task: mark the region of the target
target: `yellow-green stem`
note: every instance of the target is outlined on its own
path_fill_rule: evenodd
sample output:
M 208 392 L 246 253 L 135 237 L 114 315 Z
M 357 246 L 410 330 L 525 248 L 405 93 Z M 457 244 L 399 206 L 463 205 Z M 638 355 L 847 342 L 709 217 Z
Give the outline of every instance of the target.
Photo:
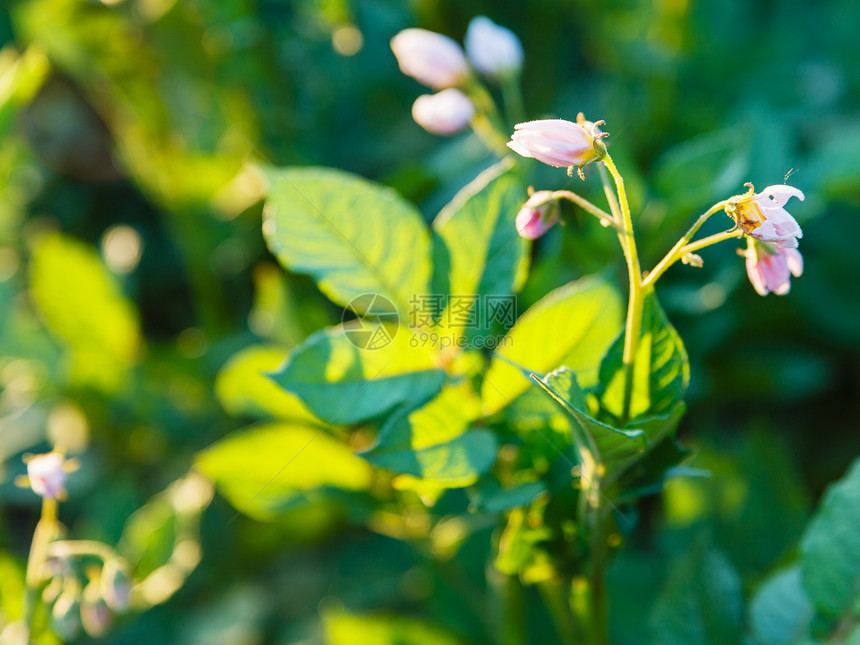
M 472 119 L 470 124 L 473 130 L 478 137 L 490 150 L 500 157 L 506 156 L 509 152 L 506 144 L 507 140 L 500 134 L 486 114 L 479 111 Z
M 733 229 L 712 235 L 685 246 L 679 251 L 679 258 L 687 254 L 727 240 L 740 238 L 744 235 L 743 231 L 734 227 Z
M 607 213 L 586 199 L 571 191 L 565 190 L 560 190 L 553 193 L 556 198 L 567 199 L 589 213 L 595 216 L 603 222 L 614 227 L 619 226 L 616 220 L 611 214 Z
M 621 418 L 622 425 L 628 420 L 632 397 L 635 357 L 640 337 L 644 298 L 644 292 L 642 288 L 641 271 L 634 235 L 631 215 L 623 180 L 610 156 L 606 154 L 602 161 L 614 180 L 621 212 L 621 229 L 619 233 L 628 268 L 629 293 L 623 353 L 624 383 L 624 394 Z
M 715 204 L 699 217 L 687 232 L 672 248 L 647 276 L 643 282 L 643 286 L 652 286 L 669 267 L 688 253 L 696 249 L 688 249 L 687 245 L 697 231 L 711 216 L 724 208 L 726 203 L 724 200 Z M 698 248 L 704 248 L 700 246 Z
M 57 500 L 44 498 L 42 504 L 41 518 L 36 526 L 30 550 L 25 577 L 26 587 L 24 598 L 22 619 L 27 632 L 27 643 L 31 641 L 34 624 L 35 610 L 39 589 L 43 580 L 43 569 L 47 554 L 49 543 L 56 534 L 57 514 Z

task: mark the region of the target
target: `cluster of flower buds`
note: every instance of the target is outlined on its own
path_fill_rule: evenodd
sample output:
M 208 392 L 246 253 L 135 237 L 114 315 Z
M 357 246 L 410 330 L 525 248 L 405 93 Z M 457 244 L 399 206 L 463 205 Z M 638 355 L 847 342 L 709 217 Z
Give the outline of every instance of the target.
M 471 21 L 465 38 L 466 50 L 448 36 L 422 29 L 412 28 L 401 31 L 392 39 L 390 44 L 402 72 L 439 92 L 432 95 L 423 95 L 416 100 L 412 112 L 414 120 L 429 132 L 442 135 L 449 135 L 460 131 L 467 127 L 476 114 L 475 105 L 463 90 L 473 79 L 473 69 L 490 78 L 498 80 L 517 75 L 522 67 L 523 51 L 521 43 L 511 31 L 494 23 L 486 17 L 478 16 Z
M 771 292 L 782 296 L 790 291 L 790 276 L 799 277 L 803 270 L 803 259 L 797 248 L 799 239 L 804 235 L 796 220 L 783 208 L 792 196 L 804 201 L 804 194 L 796 188 L 785 185 L 769 186 L 757 194 L 751 184 L 747 184 L 748 192 L 728 199 L 725 211 L 735 222 L 737 227 L 743 231 L 747 239 L 747 248 L 743 253 L 750 282 L 760 295 L 766 295 Z

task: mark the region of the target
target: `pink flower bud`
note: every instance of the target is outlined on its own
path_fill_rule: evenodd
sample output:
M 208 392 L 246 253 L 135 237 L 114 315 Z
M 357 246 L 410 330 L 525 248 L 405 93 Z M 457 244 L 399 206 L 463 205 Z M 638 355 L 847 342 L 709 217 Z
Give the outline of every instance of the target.
M 534 158 L 546 164 L 558 167 L 576 166 L 595 158 L 597 154 L 594 149 L 594 139 L 583 125 L 559 119 L 533 121 L 517 124 L 508 147 L 524 157 Z
M 802 230 L 796 221 L 783 207 L 792 196 L 804 201 L 804 194 L 798 189 L 785 185 L 776 185 L 768 187 L 759 193 L 754 193 L 753 185 L 749 184 L 750 189 L 747 194 L 732 198 L 726 210 L 749 237 L 763 242 L 778 243 L 783 247 L 796 248 L 798 239 L 802 238 Z
M 52 452 L 35 456 L 29 459 L 27 464 L 29 484 L 35 493 L 46 499 L 56 499 L 64 495 L 64 488 L 67 477 L 66 463 L 63 455 L 57 452 Z
M 429 132 L 441 135 L 451 135 L 465 128 L 475 114 L 475 107 L 465 94 L 459 90 L 450 88 L 433 95 L 422 95 L 413 103 L 412 114 L 415 121 Z
M 489 76 L 496 77 L 518 72 L 522 68 L 523 58 L 523 50 L 522 45 L 517 37 L 512 31 L 496 24 L 488 18 L 483 16 L 472 18 L 465 37 L 465 46 L 468 57 L 474 68 L 480 72 Z
M 402 72 L 435 89 L 441 89 L 461 85 L 469 76 L 469 67 L 462 49 L 455 41 L 444 35 L 421 29 L 412 28 L 401 31 L 392 39 L 390 45 L 397 59 Z
M 541 236 L 558 221 L 558 203 L 552 191 L 538 191 L 531 196 L 523 206 L 516 217 L 516 227 L 519 234 L 524 238 L 533 240 Z
M 796 249 L 776 244 L 761 243 L 749 240 L 746 254 L 746 268 L 750 281 L 758 294 L 763 296 L 771 292 L 781 296 L 788 293 L 790 289 L 790 276 L 799 277 L 803 270 L 803 260 L 801 254 Z

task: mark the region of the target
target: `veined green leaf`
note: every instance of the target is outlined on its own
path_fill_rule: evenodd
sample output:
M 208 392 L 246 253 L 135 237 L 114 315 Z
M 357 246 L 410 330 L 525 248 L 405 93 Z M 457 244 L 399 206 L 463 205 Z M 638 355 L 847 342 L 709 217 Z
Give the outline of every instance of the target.
M 433 397 L 441 388 L 446 378 L 445 372 L 437 368 L 431 349 L 410 346 L 410 334 L 403 329 L 392 335 L 383 324 L 368 329 L 368 333 L 374 335 L 389 334 L 383 338 L 388 342 L 375 349 L 363 349 L 354 344 L 355 337 L 342 327 L 320 330 L 292 351 L 284 365 L 270 377 L 282 388 L 297 395 L 310 410 L 325 423 L 347 425 L 361 422 L 383 414 L 402 404 L 419 405 Z
M 264 215 L 263 232 L 269 247 L 281 264 L 292 271 L 311 275 L 334 303 L 345 306 L 360 295 L 379 294 L 391 301 L 404 319 L 415 296 L 427 293 L 430 274 L 430 250 L 429 233 L 416 209 L 392 190 L 345 172 L 326 168 L 285 168 L 264 167 L 263 171 L 270 184 Z
M 686 351 L 680 338 L 663 311 L 652 290 L 646 295 L 643 311 L 640 340 L 636 355 L 629 418 L 660 415 L 673 410 L 681 400 L 689 382 L 689 365 Z M 618 417 L 622 414 L 624 390 L 624 376 L 623 359 L 624 337 L 622 333 L 615 341 L 600 365 L 600 386 L 599 390 L 604 407 Z
M 553 291 L 524 313 L 510 332 L 500 343 L 485 377 L 482 389 L 484 414 L 493 414 L 512 402 L 529 387 L 528 382 L 510 362 L 517 364 L 538 375 L 564 365 L 576 373 L 581 386 L 586 389 L 596 384 L 601 358 L 617 335 L 622 323 L 622 302 L 614 286 L 602 277 L 592 276 L 569 284 Z
M 550 373 L 542 379 L 532 375 L 532 380 L 550 396 L 567 414 L 573 426 L 573 431 L 584 445 L 592 454 L 593 459 L 604 467 L 609 475 L 621 468 L 647 449 L 647 439 L 641 430 L 621 430 L 602 423 L 591 417 L 585 410 L 585 395 L 580 388 L 573 372 L 566 368 L 561 368 Z
M 392 415 L 381 429 L 375 446 L 363 455 L 368 461 L 378 466 L 401 474 L 410 475 L 446 487 L 454 488 L 472 484 L 478 477 L 495 463 L 497 446 L 493 433 L 483 429 L 468 430 L 470 424 L 479 414 L 480 402 L 468 389 L 468 383 L 444 390 L 442 394 L 421 408 L 401 410 Z
M 214 480 L 219 491 L 236 509 L 255 517 L 270 518 L 303 494 L 321 487 L 328 487 L 349 491 L 363 491 L 370 485 L 372 469 L 343 444 L 323 432 L 320 428 L 284 422 L 279 422 L 242 429 L 218 441 L 197 455 L 197 468 Z
M 484 172 L 462 190 L 438 215 L 432 225 L 435 235 L 434 258 L 435 267 L 434 290 L 438 293 L 447 293 L 464 299 L 475 294 L 484 298 L 482 311 L 476 318 L 476 329 L 486 331 L 500 327 L 504 330 L 512 324 L 517 310 L 509 296 L 517 290 L 527 271 L 528 255 L 528 242 L 516 232 L 515 221 L 518 211 L 526 197 L 525 185 L 509 161 L 502 161 Z M 446 317 L 439 322 L 444 325 Z
M 805 588 L 817 609 L 827 616 L 838 617 L 850 611 L 856 612 L 860 606 L 860 533 L 857 529 L 860 524 L 860 460 L 855 460 L 845 476 L 827 489 L 820 506 L 807 529 L 801 542 L 801 562 L 803 582 Z

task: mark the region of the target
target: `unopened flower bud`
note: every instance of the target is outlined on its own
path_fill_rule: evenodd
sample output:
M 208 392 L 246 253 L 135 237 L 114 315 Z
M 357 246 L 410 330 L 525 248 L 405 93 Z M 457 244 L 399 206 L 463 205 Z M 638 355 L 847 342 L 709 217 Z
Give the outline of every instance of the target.
M 390 45 L 397 59 L 402 72 L 435 89 L 443 89 L 460 85 L 469 77 L 469 67 L 462 49 L 454 40 L 444 35 L 421 29 L 412 28 L 401 31 L 392 39 Z
M 781 296 L 788 293 L 790 289 L 790 276 L 799 277 L 803 271 L 803 258 L 797 249 L 779 243 L 773 244 L 760 242 L 748 238 L 748 246 L 745 255 L 748 276 L 756 292 L 763 296 L 771 292 Z
M 430 133 L 442 135 L 450 135 L 465 129 L 475 114 L 475 108 L 472 102 L 464 93 L 457 89 L 450 88 L 433 95 L 422 95 L 413 103 L 412 114 L 415 121 Z
M 54 631 L 66 640 L 74 639 L 80 631 L 81 624 L 80 615 L 80 591 L 78 585 L 70 585 L 66 590 L 61 593 L 54 604 L 51 614 L 51 621 Z
M 516 227 L 519 234 L 524 238 L 533 240 L 541 236 L 558 221 L 559 206 L 558 201 L 552 191 L 539 191 L 532 194 L 516 216 Z
M 103 597 L 109 608 L 118 613 L 122 613 L 128 609 L 130 603 L 131 587 L 131 581 L 123 566 L 117 562 L 112 560 L 105 563 L 101 576 L 100 587 L 101 596 Z
M 594 125 L 590 132 L 584 125 L 561 119 L 550 119 L 533 121 L 517 124 L 508 147 L 524 157 L 534 158 L 546 164 L 558 167 L 582 166 L 599 158 L 599 154 L 605 154 L 605 147 L 599 139 L 606 135 L 599 132 Z
M 501 77 L 519 72 L 523 62 L 523 50 L 521 42 L 513 32 L 496 24 L 488 18 L 483 16 L 476 16 L 470 23 L 465 38 L 465 45 L 468 58 L 475 69 L 484 74 L 493 77 Z
M 113 614 L 100 593 L 100 587 L 96 582 L 92 582 L 84 589 L 80 609 L 81 623 L 85 632 L 91 637 L 99 638 L 105 635 L 113 622 Z

